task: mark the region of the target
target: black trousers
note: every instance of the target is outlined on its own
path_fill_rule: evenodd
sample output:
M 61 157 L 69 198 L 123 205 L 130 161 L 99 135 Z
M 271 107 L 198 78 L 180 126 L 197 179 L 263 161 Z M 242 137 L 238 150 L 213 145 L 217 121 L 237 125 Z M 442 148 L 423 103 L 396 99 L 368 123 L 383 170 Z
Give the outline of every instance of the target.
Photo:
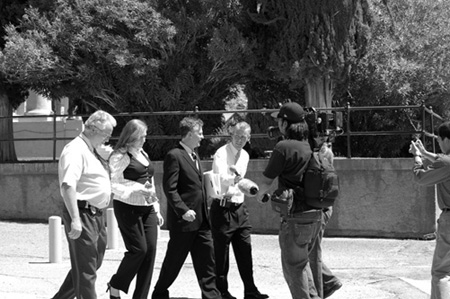
M 95 283 L 97 276 L 96 271 L 101 266 L 105 253 L 107 242 L 106 243 L 107 236 L 104 217 L 102 212 L 92 213 L 91 209 L 84 209 L 80 208 L 79 211 L 82 224 L 82 232 L 79 238 L 74 240 L 67 237 L 71 229 L 71 224 L 72 220 L 67 210 L 63 211 L 63 221 L 69 247 L 70 258 L 71 264 L 71 268 L 59 290 L 52 299 L 96 299 Z
M 169 294 L 168 289 L 176 279 L 189 253 L 191 254 L 193 265 L 202 295 L 202 299 L 220 299 L 221 297 L 216 285 L 213 243 L 210 228 L 200 228 L 199 230 L 190 232 L 181 232 L 169 231 L 170 238 L 168 243 L 165 257 L 161 269 L 160 275 L 152 295 L 152 299 L 169 299 Z
M 136 285 L 132 299 L 147 299 L 150 287 L 155 261 L 157 245 L 158 227 L 158 218 L 153 206 L 135 206 L 124 203 L 120 201 L 114 200 L 113 203 L 114 211 L 125 246 L 127 250 L 121 262 L 115 275 L 113 275 L 110 281 L 111 286 L 124 292 L 127 293 L 130 285 L 136 275 Z
M 211 205 L 210 214 L 216 264 L 217 284 L 219 291 L 223 293 L 228 290 L 228 282 L 227 277 L 229 270 L 229 248 L 231 243 L 232 245 L 239 272 L 244 285 L 244 293 L 251 293 L 259 291 L 255 285 L 253 275 L 252 249 L 251 244 L 251 226 L 249 220 L 249 213 L 245 203 L 238 206 L 232 205 L 228 208 L 221 207 L 217 201 L 213 201 Z

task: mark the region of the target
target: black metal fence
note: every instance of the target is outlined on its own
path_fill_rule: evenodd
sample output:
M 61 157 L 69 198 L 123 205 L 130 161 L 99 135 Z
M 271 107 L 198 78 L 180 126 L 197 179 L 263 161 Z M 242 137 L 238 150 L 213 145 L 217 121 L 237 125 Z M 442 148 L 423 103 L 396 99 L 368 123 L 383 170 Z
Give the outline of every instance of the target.
M 432 142 L 433 151 L 436 150 L 435 136 L 434 132 L 436 124 L 442 122 L 443 118 L 434 112 L 431 107 L 427 107 L 423 105 L 395 106 L 360 106 L 351 107 L 349 104 L 344 107 L 318 108 L 309 110 L 316 114 L 325 116 L 326 121 L 321 123 L 322 129 L 321 134 L 332 134 L 334 138 L 346 138 L 347 159 L 352 157 L 352 138 L 359 136 L 397 136 L 402 135 L 417 136 L 423 139 L 432 138 Z M 379 130 L 369 131 L 358 131 L 358 123 L 352 122 L 352 116 L 357 112 L 372 112 L 377 110 L 381 111 L 404 110 L 412 111 L 411 115 L 415 115 L 410 122 L 416 122 L 417 126 L 412 125 L 412 130 L 395 130 L 383 131 Z M 259 109 L 237 110 L 209 110 L 201 111 L 196 108 L 190 111 L 137 112 L 112 114 L 116 119 L 127 118 L 157 117 L 168 116 L 177 116 L 181 117 L 195 115 L 200 117 L 203 115 L 226 114 L 256 114 L 269 115 L 274 112 L 278 111 L 278 109 Z M 53 137 L 33 138 L 0 138 L 0 142 L 31 141 L 48 141 L 53 143 L 53 154 L 51 159 L 44 159 L 40 158 L 23 160 L 19 159 L 17 163 L 50 162 L 58 161 L 57 152 L 57 141 L 72 139 L 74 137 L 66 138 L 57 137 L 56 126 L 57 121 L 61 119 L 69 119 L 74 116 L 53 114 L 51 115 L 28 115 L 22 116 L 0 117 L 0 122 L 9 121 L 13 119 L 28 118 L 52 118 L 53 124 Z M 179 139 L 179 135 L 175 134 L 171 135 L 157 135 L 151 134 L 147 136 L 147 140 L 169 140 Z M 269 139 L 268 132 L 252 132 L 252 139 Z M 218 138 L 223 138 L 227 137 L 226 135 L 214 134 L 205 134 L 205 139 Z M 118 133 L 115 132 L 111 139 L 113 141 L 117 139 Z M 89 115 L 76 115 L 85 119 Z M 327 122 L 332 119 L 333 124 Z

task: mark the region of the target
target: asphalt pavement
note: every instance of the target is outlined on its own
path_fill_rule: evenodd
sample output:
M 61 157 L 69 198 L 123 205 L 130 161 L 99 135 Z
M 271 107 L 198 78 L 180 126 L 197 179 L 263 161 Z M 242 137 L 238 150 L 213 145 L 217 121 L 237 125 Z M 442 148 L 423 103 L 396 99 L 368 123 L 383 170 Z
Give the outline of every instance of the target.
M 331 296 L 330 299 L 424 299 L 430 297 L 430 268 L 435 241 L 350 238 L 324 238 L 323 243 L 323 260 L 342 281 L 343 287 Z M 62 261 L 58 263 L 49 263 L 49 225 L 41 223 L 24 223 L 0 221 L 0 299 L 30 299 L 50 298 L 55 294 L 70 268 L 70 263 L 66 238 L 62 234 Z M 280 261 L 280 253 L 277 235 L 256 235 L 252 236 L 255 281 L 261 292 L 267 294 L 273 299 L 287 299 L 291 298 L 288 288 L 283 278 Z M 201 297 L 190 257 L 189 256 L 180 274 L 169 290 L 172 299 L 197 299 Z M 124 253 L 123 242 L 119 236 L 119 243 L 117 248 L 107 250 L 104 262 L 98 273 L 96 288 L 99 299 L 107 299 L 106 285 L 112 275 L 116 270 Z M 234 257 L 231 255 L 231 266 L 229 277 L 230 285 L 229 292 L 239 299 L 243 299 L 243 286 L 238 273 Z M 151 290 L 158 277 L 168 241 L 168 231 L 162 229 L 159 236 L 157 257 Z M 129 294 L 122 294 L 121 299 L 132 298 L 133 282 Z

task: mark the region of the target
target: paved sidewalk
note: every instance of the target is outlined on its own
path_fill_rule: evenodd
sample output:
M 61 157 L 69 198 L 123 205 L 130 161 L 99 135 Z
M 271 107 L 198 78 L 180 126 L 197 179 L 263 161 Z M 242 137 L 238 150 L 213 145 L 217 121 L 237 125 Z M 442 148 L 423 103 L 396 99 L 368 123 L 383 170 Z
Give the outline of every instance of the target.
M 325 238 L 323 242 L 324 252 L 324 260 L 345 285 L 329 299 L 422 299 L 429 298 L 430 280 L 430 267 L 435 241 L 340 238 Z M 63 259 L 61 263 L 49 263 L 49 226 L 45 224 L 6 222 L 0 222 L 0 299 L 30 299 L 51 298 L 57 290 L 65 277 L 70 266 L 66 239 L 64 235 L 62 245 Z M 291 299 L 289 291 L 282 275 L 277 235 L 252 235 L 255 280 L 261 292 L 266 293 L 273 299 Z M 171 298 L 184 299 L 197 299 L 201 297 L 190 258 L 189 257 L 180 275 L 170 289 Z M 98 272 L 97 287 L 98 299 L 110 298 L 105 291 L 107 282 L 115 271 L 123 255 L 124 249 L 121 239 L 118 249 L 108 249 L 102 266 Z M 231 256 L 230 285 L 230 292 L 239 299 L 243 298 L 243 288 L 234 259 Z M 157 257 L 152 287 L 158 278 L 168 239 L 168 231 L 162 230 L 159 239 Z M 134 281 L 128 294 L 122 294 L 122 299 L 129 299 L 134 286 Z

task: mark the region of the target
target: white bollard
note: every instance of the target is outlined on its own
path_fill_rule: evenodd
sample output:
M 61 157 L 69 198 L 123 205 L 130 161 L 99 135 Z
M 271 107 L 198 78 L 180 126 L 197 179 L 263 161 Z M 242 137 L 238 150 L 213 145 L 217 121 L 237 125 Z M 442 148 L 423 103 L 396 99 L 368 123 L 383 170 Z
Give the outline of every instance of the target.
M 113 208 L 108 208 L 106 212 L 107 212 L 107 248 L 110 249 L 117 249 L 118 247 L 118 227 L 117 220 L 115 217 Z
M 62 260 L 62 234 L 61 217 L 57 216 L 50 216 L 49 219 L 49 263 L 60 263 Z

